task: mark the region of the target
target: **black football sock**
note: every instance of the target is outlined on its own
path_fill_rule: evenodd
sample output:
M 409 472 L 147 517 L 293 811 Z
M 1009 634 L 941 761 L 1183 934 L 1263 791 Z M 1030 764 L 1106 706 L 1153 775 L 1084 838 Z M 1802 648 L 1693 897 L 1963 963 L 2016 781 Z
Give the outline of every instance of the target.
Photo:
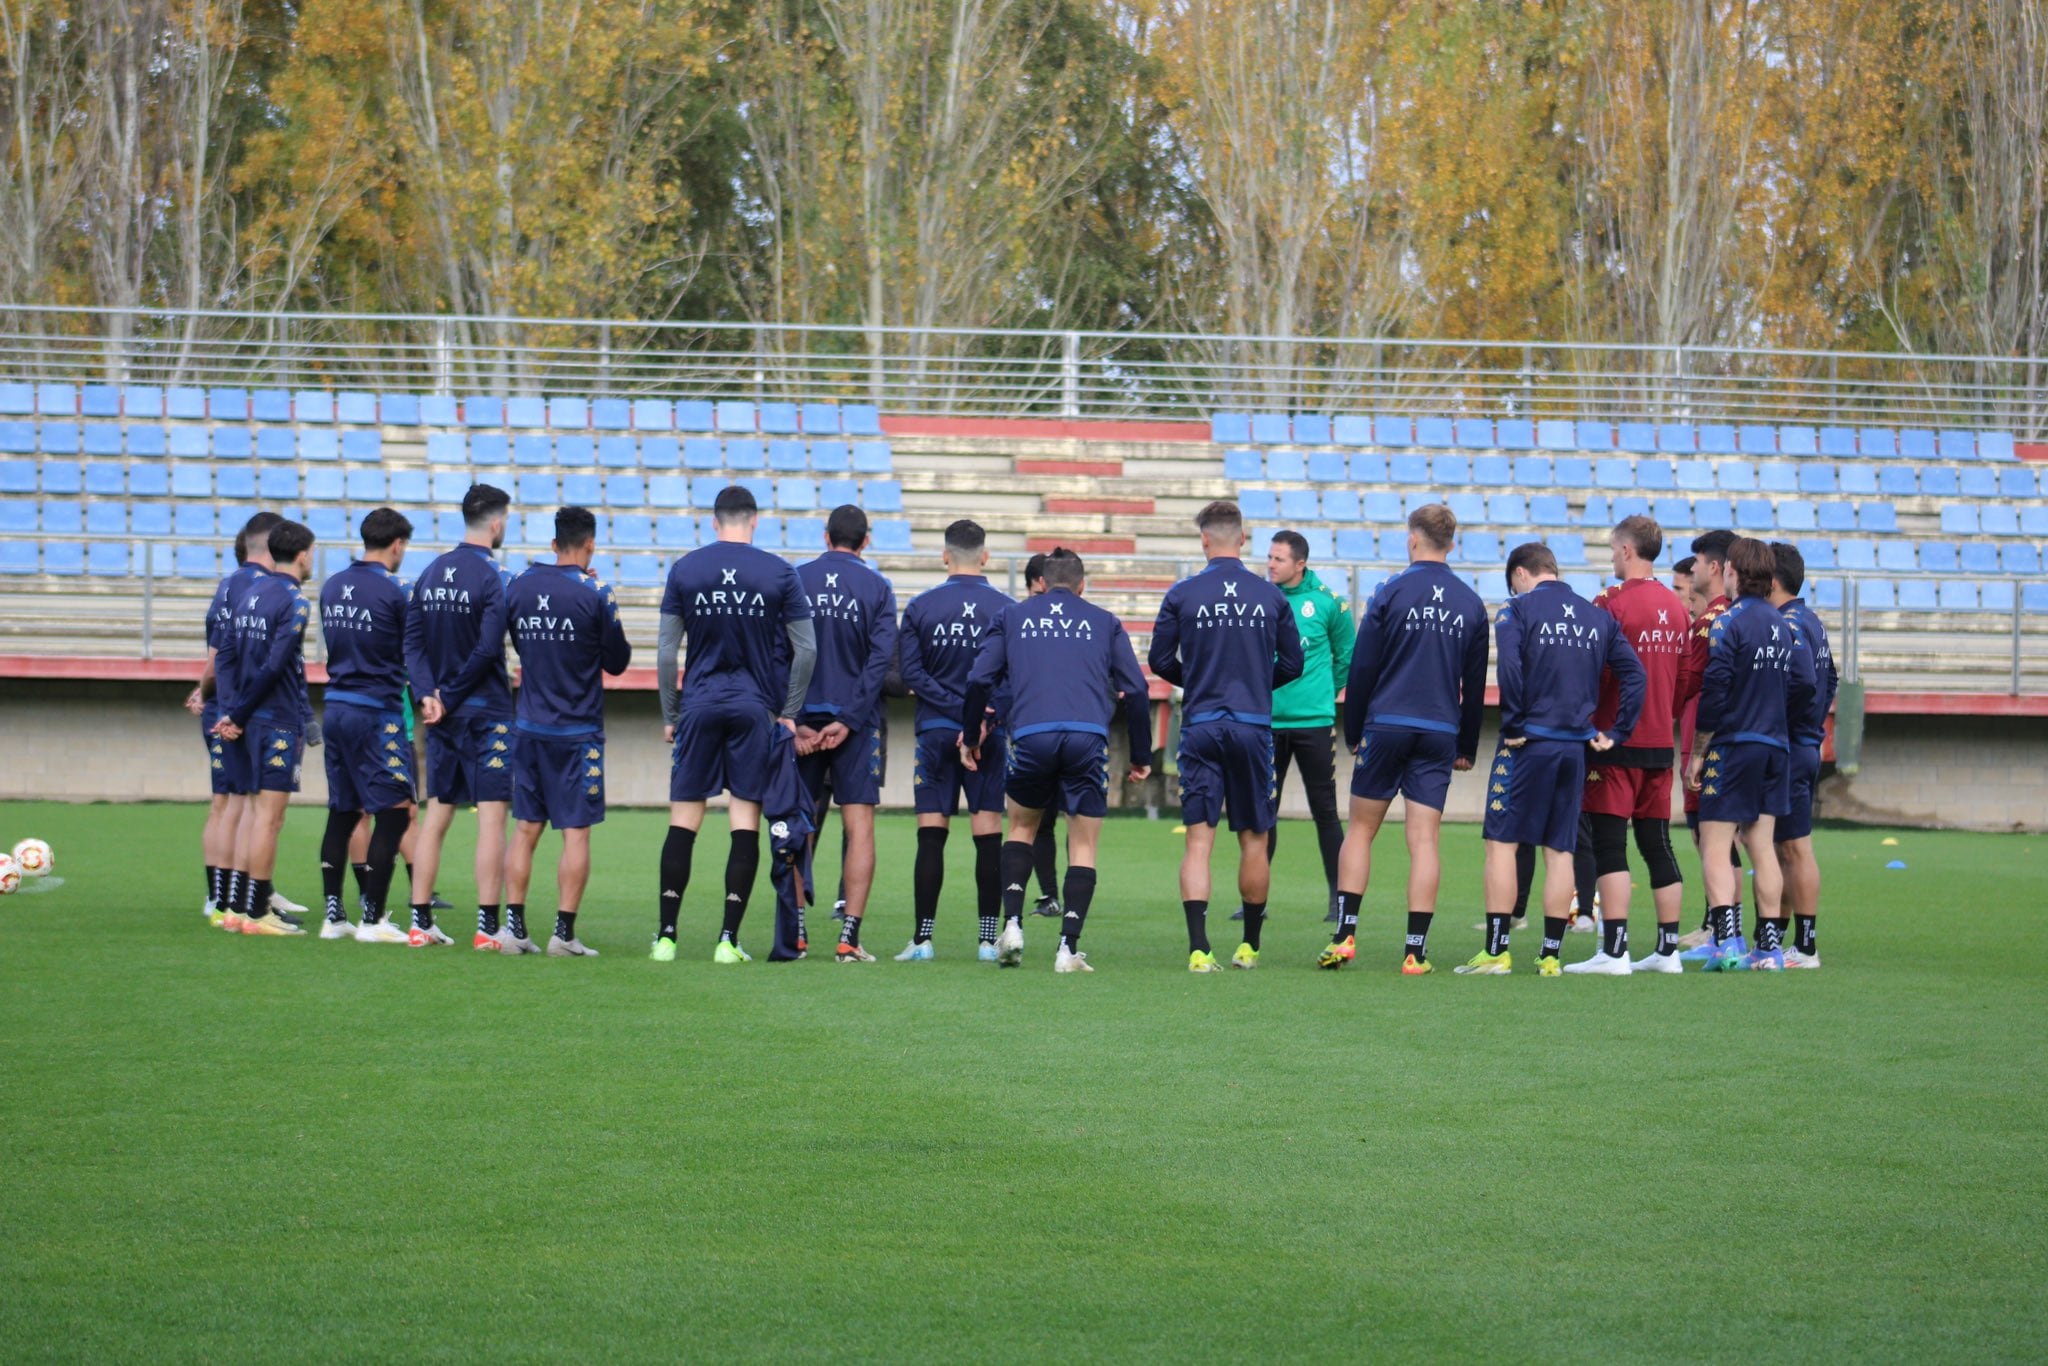
M 528 936 L 524 919 L 525 904 L 508 902 L 505 907 L 505 922 L 507 930 L 514 939 L 526 940 Z
M 758 871 L 759 855 L 759 831 L 735 830 L 730 835 L 730 849 L 726 873 L 726 894 L 722 938 L 735 943 Z
M 1786 918 L 1781 916 L 1760 920 L 1757 932 L 1757 942 L 1754 947 L 1759 952 L 1769 952 L 1782 949 Z
M 1210 944 L 1206 932 L 1206 916 L 1209 903 L 1205 900 L 1183 900 L 1183 907 L 1191 953 L 1210 951 Z
M 1261 947 L 1261 936 L 1268 903 L 1242 902 L 1243 912 L 1242 930 L 1244 942 L 1256 953 Z
M 1794 926 L 1794 947 L 1799 953 L 1810 956 L 1817 954 L 1815 916 L 1802 914 L 1793 916 Z
M 350 868 L 354 876 L 360 898 L 366 899 L 371 896 L 373 888 L 371 864 L 367 861 L 357 863 L 351 863 Z
M 1509 947 L 1511 919 L 1510 915 L 1487 913 L 1486 918 L 1486 953 L 1490 956 L 1497 956 L 1507 952 Z
M 1418 962 L 1427 961 L 1427 936 L 1433 917 L 1433 912 L 1409 910 L 1407 918 L 1407 931 L 1405 941 L 1405 953 L 1416 958 Z
M 224 912 L 241 913 L 244 875 L 240 870 L 230 868 L 224 870 L 222 899 L 219 904 Z
M 360 819 L 358 812 L 329 810 L 319 855 L 325 918 L 328 923 L 339 923 L 347 918 L 343 906 L 344 882 L 348 865 L 348 843 Z
M 673 941 L 676 937 L 681 906 L 690 878 L 696 832 L 672 825 L 668 829 L 660 859 L 660 888 L 658 910 L 658 936 Z
M 575 923 L 578 913 L 558 910 L 553 934 L 554 938 L 567 942 L 575 939 Z
M 1535 846 L 1530 844 L 1517 844 L 1515 857 L 1517 884 L 1516 899 L 1513 909 L 1513 919 L 1519 921 L 1526 918 L 1530 898 L 1534 884 L 1536 863 Z
M 218 908 L 222 894 L 222 871 L 217 865 L 205 864 L 207 891 L 207 905 Z
M 1626 958 L 1628 953 L 1628 924 L 1626 918 L 1603 917 L 1603 951 L 1607 956 L 1617 958 Z
M 839 941 L 841 946 L 858 947 L 862 917 L 849 914 L 842 919 Z M 929 929 L 924 932 L 925 939 L 929 939 Z
M 411 905 L 411 928 L 424 930 L 433 928 L 433 920 L 431 902 L 414 901 Z M 418 895 L 416 890 L 413 895 Z
M 1668 923 L 1660 922 L 1657 927 L 1656 954 L 1663 955 L 1678 951 L 1679 928 L 1676 922 Z
M 1000 831 L 972 837 L 975 853 L 977 916 L 984 921 L 996 921 L 999 930 L 1004 897 L 1003 888 L 1007 880 L 1004 875 L 1003 852 L 1005 841 Z M 991 941 L 995 937 L 992 932 L 988 937 Z
M 499 930 L 500 918 L 500 907 L 498 903 L 478 903 L 478 933 L 488 936 L 495 936 Z
M 943 887 L 945 868 L 944 852 L 950 831 L 944 827 L 919 827 L 916 832 L 916 847 L 913 870 L 914 939 L 929 938 Z M 993 938 L 986 932 L 986 915 L 984 921 L 984 938 Z M 979 855 L 979 837 L 977 837 L 977 855 Z M 977 884 L 981 880 L 977 868 Z
M 1759 905 L 1756 910 L 1752 925 L 1751 939 L 1753 944 L 1762 939 L 1765 920 Z
M 1715 943 L 1724 943 L 1739 939 L 1741 931 L 1741 906 L 1738 902 L 1715 908 L 1713 935 Z
M 1363 894 L 1340 890 L 1337 894 L 1338 924 L 1332 942 L 1337 943 L 1355 936 L 1357 927 L 1359 904 Z
M 1563 939 L 1569 923 L 1567 919 L 1545 916 L 1543 920 L 1543 937 L 1538 959 L 1560 957 Z
M 1041 899 L 1052 899 L 1058 895 L 1055 824 L 1048 811 L 1047 818 L 1040 826 L 1034 840 L 1034 872 Z
M 1070 866 L 1066 873 L 1063 898 L 1062 942 L 1070 952 L 1076 951 L 1096 885 L 1096 869 Z M 1030 846 L 1019 844 L 1012 847 L 1028 852 Z M 1020 891 L 1018 913 L 1021 918 L 1021 895 Z
M 257 917 L 271 915 L 271 900 L 273 893 L 273 882 L 269 879 L 258 879 L 253 882 L 250 915 Z
M 1028 883 L 1032 876 L 1032 844 L 1022 841 L 1006 841 L 1001 845 L 999 878 L 1002 914 L 1006 924 L 1013 921 L 1021 922 Z
M 392 807 L 374 815 L 366 865 L 367 870 L 366 903 L 363 914 L 365 923 L 375 924 L 383 919 L 403 837 L 411 822 L 411 812 L 403 807 Z

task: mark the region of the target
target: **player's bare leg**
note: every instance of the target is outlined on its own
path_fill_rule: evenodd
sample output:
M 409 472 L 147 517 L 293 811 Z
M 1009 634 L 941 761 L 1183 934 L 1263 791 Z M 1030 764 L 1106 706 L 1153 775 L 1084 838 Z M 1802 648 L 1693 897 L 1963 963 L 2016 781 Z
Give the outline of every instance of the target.
M 1407 885 L 1407 920 L 1404 948 L 1403 973 L 1417 975 L 1431 971 L 1427 964 L 1427 936 L 1438 898 L 1441 876 L 1440 847 L 1441 811 L 1404 798 L 1404 839 L 1411 859 Z
M 868 804 L 853 804 L 839 807 L 843 839 L 843 851 L 841 871 L 845 908 L 836 956 L 865 961 L 871 958 L 860 949 L 859 939 L 860 929 L 872 888 L 876 865 L 874 822 L 875 806 Z
M 1789 919 L 1795 927 L 1793 944 L 1803 959 L 1818 960 L 1815 926 L 1821 879 L 1810 836 L 1776 843 L 1776 849 L 1784 885 L 1781 900 L 1781 919 Z
M 1067 844 L 1069 864 L 1063 884 L 1061 934 L 1054 970 L 1073 973 L 1094 971 L 1077 947 L 1097 883 L 1096 863 L 1103 818 L 1075 815 L 1069 817 Z M 1030 860 L 1039 813 L 1033 811 L 1030 831 L 1020 831 L 1013 820 L 1010 850 L 1021 850 L 1026 861 L 1019 865 L 1017 878 L 1005 877 L 1005 914 L 1012 912 L 1010 885 L 1027 881 L 1031 872 Z M 1021 889 L 1016 895 L 1015 913 L 1021 918 L 1023 895 Z
M 531 879 L 532 866 L 538 843 L 545 829 L 545 821 L 522 821 L 515 824 L 508 846 L 504 865 L 505 893 L 508 901 L 524 905 L 526 901 Z
M 1338 922 L 1330 946 L 1318 960 L 1319 967 L 1340 968 L 1351 960 L 1354 953 L 1358 919 L 1371 874 L 1371 848 L 1390 808 L 1391 800 L 1361 798 L 1355 795 L 1351 798 L 1349 827 L 1338 858 L 1337 897 Z
M 246 802 L 237 849 L 245 874 L 246 893 L 244 915 L 247 919 L 258 920 L 275 915 L 270 904 L 278 843 L 289 799 L 286 792 L 260 791 Z
M 1206 916 L 1212 888 L 1212 859 L 1217 830 L 1216 825 L 1197 822 L 1186 825 L 1183 857 L 1179 869 L 1179 887 L 1183 905 L 1189 944 L 1191 970 L 1205 972 L 1217 970 L 1206 931 Z
M 455 808 L 450 803 L 429 799 L 423 819 L 415 823 L 423 830 L 412 861 L 409 894 L 415 928 L 424 928 L 424 923 L 432 923 L 431 890 L 435 884 L 446 836 L 453 823 Z
M 203 857 L 209 870 L 205 912 L 215 924 L 230 906 L 229 897 L 231 874 L 235 867 L 236 845 L 240 815 L 240 799 L 228 794 L 213 794 L 202 832 Z
M 758 871 L 761 810 L 760 803 L 736 798 L 730 800 L 728 810 L 730 844 L 726 868 L 723 922 L 715 960 L 721 962 L 750 961 L 739 945 L 739 933 Z M 701 803 L 677 803 L 676 806 L 697 806 L 701 809 Z
M 1486 940 L 1481 952 L 1455 970 L 1462 975 L 1503 975 L 1511 970 L 1509 946 L 1513 918 L 1519 895 L 1518 859 L 1522 845 L 1486 839 L 1483 858 L 1483 894 Z
M 509 801 L 497 802 L 479 802 L 477 806 L 479 824 L 475 861 L 475 872 L 479 901 L 486 904 L 496 904 L 501 900 L 504 888 L 504 873 L 510 805 Z M 432 885 L 431 879 L 423 879 L 430 890 Z

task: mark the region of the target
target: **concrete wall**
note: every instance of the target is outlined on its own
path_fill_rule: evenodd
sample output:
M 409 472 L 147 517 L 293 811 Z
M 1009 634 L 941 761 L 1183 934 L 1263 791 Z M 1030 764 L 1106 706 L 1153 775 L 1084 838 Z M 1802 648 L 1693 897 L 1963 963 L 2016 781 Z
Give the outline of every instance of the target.
M 185 684 L 0 680 L 0 797 L 78 801 L 203 800 L 209 791 L 197 721 L 181 708 Z M 1828 777 L 1822 786 L 1822 817 L 1877 823 L 2048 832 L 2048 719 L 1870 716 L 1866 723 L 1864 764 L 1857 778 Z M 607 784 L 609 802 L 621 806 L 659 806 L 667 801 L 668 750 L 662 739 L 656 700 L 651 693 L 619 692 L 608 698 Z M 911 803 L 912 729 L 908 702 L 892 703 L 884 801 L 905 808 Z M 1484 768 L 1454 777 L 1446 816 L 1457 821 L 1480 819 Z M 1112 802 L 1172 816 L 1176 800 L 1158 777 L 1142 788 L 1116 782 Z M 325 804 L 326 788 L 319 751 L 309 751 L 301 802 Z M 1284 815 L 1306 818 L 1298 779 L 1290 778 L 1283 796 Z M 1350 757 L 1338 754 L 1339 793 L 1348 790 Z M 1491 755 L 1494 739 L 1490 720 L 1481 743 L 1482 756 Z M 1119 742 L 1114 768 L 1120 776 L 1123 762 Z

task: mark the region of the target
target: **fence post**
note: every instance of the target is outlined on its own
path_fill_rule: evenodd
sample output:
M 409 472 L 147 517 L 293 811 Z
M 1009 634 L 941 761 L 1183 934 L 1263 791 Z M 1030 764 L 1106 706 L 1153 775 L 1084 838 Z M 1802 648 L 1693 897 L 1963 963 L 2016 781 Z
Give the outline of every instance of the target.
M 2024 585 L 2016 580 L 2013 584 L 2015 591 L 2011 617 L 2011 660 L 2010 695 L 2017 697 L 2022 693 L 2023 674 L 2022 643 L 2022 622 L 2023 618 L 2022 603 Z
M 600 392 L 609 395 L 613 393 L 612 374 L 613 349 L 611 323 L 605 322 L 600 325 L 599 334 Z
M 140 544 L 143 555 L 143 594 L 141 636 L 141 656 L 145 661 L 153 657 L 154 559 L 154 544 L 145 542 Z
M 453 367 L 451 325 L 448 319 L 443 318 L 436 321 L 433 357 L 433 392 L 445 394 L 453 393 L 452 371 Z
M 1848 648 L 1843 675 L 1848 682 L 1860 682 L 1860 600 L 1858 592 L 1858 579 L 1845 575 L 1844 582 L 1845 642 Z
M 1080 338 L 1077 332 L 1070 331 L 1064 334 L 1062 341 L 1062 365 L 1061 369 L 1062 389 L 1061 416 L 1067 419 L 1077 419 L 1080 415 Z

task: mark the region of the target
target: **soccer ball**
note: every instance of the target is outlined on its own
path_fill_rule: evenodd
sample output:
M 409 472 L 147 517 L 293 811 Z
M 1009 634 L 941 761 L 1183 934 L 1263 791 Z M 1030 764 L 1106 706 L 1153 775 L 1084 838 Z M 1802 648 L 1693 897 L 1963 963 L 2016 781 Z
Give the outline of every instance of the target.
M 11 856 L 0 853 L 0 895 L 12 894 L 19 888 L 21 877 L 19 866 Z
M 48 843 L 40 839 L 28 838 L 20 841 L 13 847 L 12 856 L 21 876 L 39 878 L 49 874 L 53 867 L 53 853 Z

